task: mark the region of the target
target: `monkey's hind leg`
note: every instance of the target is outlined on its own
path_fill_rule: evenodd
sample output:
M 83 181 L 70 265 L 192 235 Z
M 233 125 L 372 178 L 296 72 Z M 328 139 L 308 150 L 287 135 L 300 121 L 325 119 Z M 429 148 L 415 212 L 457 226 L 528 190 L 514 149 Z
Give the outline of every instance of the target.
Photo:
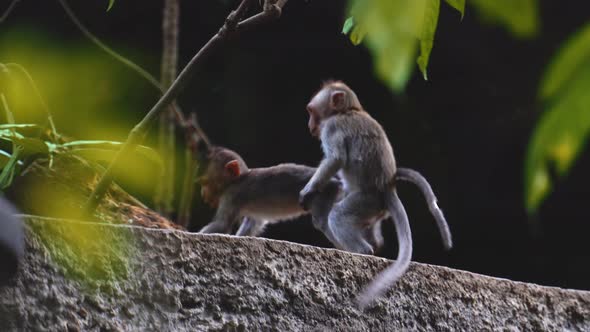
M 374 222 L 375 218 L 384 210 L 378 195 L 369 193 L 356 192 L 350 194 L 337 204 L 334 207 L 330 213 L 328 218 L 329 226 L 339 246 L 348 251 L 364 254 L 374 254 L 373 246 L 366 240 L 367 228 L 372 228 L 371 222 Z
M 336 248 L 343 249 L 338 244 L 328 225 L 328 217 L 330 212 L 337 200 L 341 198 L 341 186 L 339 181 L 333 180 L 326 185 L 324 189 L 313 198 L 311 204 L 311 210 L 312 222 L 315 228 L 321 231 Z
M 379 253 L 384 245 L 384 238 L 382 232 L 382 220 L 385 219 L 381 216 L 379 216 L 373 226 L 366 228 L 365 233 L 365 238 L 371 245 L 373 247 L 374 253 Z
M 248 217 L 244 217 L 241 225 L 236 234 L 238 236 L 250 236 L 255 237 L 259 236 L 263 232 L 266 225 L 266 221 L 261 221 Z

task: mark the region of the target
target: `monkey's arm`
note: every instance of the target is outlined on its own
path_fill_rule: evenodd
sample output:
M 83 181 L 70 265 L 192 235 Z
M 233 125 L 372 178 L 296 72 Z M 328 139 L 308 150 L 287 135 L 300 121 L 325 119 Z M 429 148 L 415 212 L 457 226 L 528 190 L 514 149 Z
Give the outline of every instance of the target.
M 238 236 L 248 236 L 257 237 L 263 232 L 266 225 L 266 221 L 262 220 L 262 221 L 257 220 L 250 217 L 244 217 L 241 225 L 236 234 Z
M 345 164 L 348 157 L 348 149 L 345 136 L 337 129 L 342 120 L 338 117 L 333 117 L 327 121 L 321 130 L 321 135 L 320 139 L 322 143 L 322 149 L 324 153 L 324 157 L 314 174 L 310 180 L 300 193 L 299 200 L 301 206 L 308 211 L 309 204 L 314 194 L 323 189 L 328 182 Z
M 222 199 L 215 215 L 212 222 L 211 222 L 200 230 L 199 233 L 230 233 L 232 230 L 232 226 L 238 221 L 239 217 L 239 209 L 238 209 L 226 199 Z
M 313 195 L 322 189 L 342 167 L 342 163 L 341 160 L 333 158 L 324 158 L 320 164 L 316 171 L 310 180 L 306 185 L 301 191 L 299 195 L 299 201 L 301 206 L 307 211 Z

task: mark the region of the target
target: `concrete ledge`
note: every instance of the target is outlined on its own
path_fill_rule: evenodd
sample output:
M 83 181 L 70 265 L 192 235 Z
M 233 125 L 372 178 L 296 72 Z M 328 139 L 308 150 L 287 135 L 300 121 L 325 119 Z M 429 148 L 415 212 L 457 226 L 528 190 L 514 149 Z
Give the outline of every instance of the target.
M 414 263 L 405 277 L 388 292 L 387 297 L 365 312 L 358 311 L 352 304 L 355 295 L 379 271 L 390 263 L 384 259 L 278 241 L 240 237 L 191 234 L 187 232 L 27 217 L 27 255 L 16 280 L 0 291 L 0 331 L 68 330 L 183 331 L 221 330 L 238 331 L 370 331 L 418 330 L 423 331 L 590 331 L 590 292 L 560 289 L 504 280 L 446 268 Z M 79 240 L 78 233 L 91 236 Z

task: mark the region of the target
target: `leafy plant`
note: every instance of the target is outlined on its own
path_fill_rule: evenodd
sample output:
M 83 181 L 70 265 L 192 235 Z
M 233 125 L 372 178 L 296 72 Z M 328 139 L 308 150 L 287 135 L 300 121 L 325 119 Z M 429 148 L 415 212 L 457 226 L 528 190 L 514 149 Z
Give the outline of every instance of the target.
M 12 143 L 12 152 L 5 151 L 0 149 L 0 166 L 3 170 L 0 174 L 0 188 L 5 189 L 10 186 L 14 177 L 21 170 L 19 166 L 39 158 L 49 158 L 51 166 L 54 156 L 61 154 L 74 154 L 82 157 L 89 161 L 104 162 L 111 162 L 122 144 L 121 142 L 101 140 L 81 140 L 69 141 L 57 134 L 49 109 L 43 100 L 30 74 L 21 66 L 17 64 L 0 64 L 0 68 L 4 68 L 10 77 L 13 73 L 11 69 L 16 68 L 20 73 L 24 74 L 46 112 L 48 118 L 49 128 L 36 124 L 23 124 L 15 123 L 13 114 L 10 110 L 4 91 L 0 90 L 0 97 L 1 105 L 6 115 L 7 124 L 0 124 L 0 139 Z M 157 152 L 147 146 L 138 146 L 134 151 L 134 156 L 149 161 L 161 170 L 164 164 Z
M 18 158 L 22 151 L 22 146 L 14 142 L 13 141 L 12 148 L 12 155 L 9 156 L 6 161 L 2 166 L 2 171 L 0 174 L 0 189 L 4 190 L 6 188 L 11 184 L 14 177 L 15 171 L 17 164 Z M 8 107 L 8 105 L 4 94 L 0 94 L 1 103 L 5 111 L 7 120 L 10 124 L 14 124 L 14 118 Z M 5 129 L 9 131 L 12 136 L 16 135 L 14 127 Z M 7 155 L 7 153 L 3 151 L 3 155 Z
M 469 0 L 469 4 L 473 6 L 484 22 L 495 23 L 505 26 L 512 34 L 520 38 L 527 38 L 534 37 L 538 32 L 540 23 L 539 18 L 538 0 Z
M 402 92 L 413 71 L 413 62 L 418 49 L 420 53 L 416 60 L 424 79 L 428 80 L 427 69 L 432 49 L 437 26 L 441 0 L 375 0 L 371 1 L 361 0 L 350 0 L 350 9 L 351 15 L 344 23 L 342 32 L 348 36 L 353 44 L 357 45 L 366 40 L 366 45 L 374 57 L 376 74 L 382 80 L 395 92 Z M 483 21 L 500 24 L 504 26 L 517 37 L 526 38 L 535 36 L 539 29 L 538 0 L 470 0 L 469 4 L 478 12 Z M 457 10 L 463 18 L 465 10 L 465 0 L 444 0 L 447 4 Z
M 402 92 L 413 70 L 413 63 L 418 47 L 421 53 L 416 60 L 424 78 L 427 79 L 427 68 L 437 26 L 440 6 L 440 0 L 376 0 L 372 1 L 360 0 L 354 0 L 349 3 L 352 16 L 345 21 L 342 32 L 350 37 L 351 42 L 356 45 L 366 39 L 366 45 L 373 55 L 377 76 L 396 92 Z M 447 3 L 464 15 L 465 0 L 446 0 Z
M 138 124 L 130 131 L 127 139 L 111 163 L 102 176 L 93 192 L 85 205 L 84 210 L 88 213 L 93 212 L 104 196 L 108 187 L 111 183 L 113 179 L 113 169 L 120 163 L 124 156 L 135 149 L 137 145 L 141 143 L 149 126 L 154 119 L 167 109 L 185 87 L 190 77 L 209 55 L 224 42 L 228 39 L 229 36 L 249 27 L 257 25 L 280 17 L 282 8 L 286 4 L 287 0 L 281 0 L 273 1 L 273 5 L 267 6 L 265 4 L 263 11 L 253 16 L 245 18 L 248 7 L 254 3 L 254 0 L 242 0 L 236 9 L 229 14 L 221 28 L 193 57 L 184 68 L 162 96 Z
M 587 90 L 590 85 L 590 23 L 586 25 L 566 41 L 551 61 L 542 79 L 539 89 L 539 100 L 545 106 L 545 111 L 535 129 L 528 147 L 525 168 L 525 199 L 527 212 L 534 213 L 550 191 L 552 186 L 550 171 L 552 167 L 558 177 L 565 176 L 577 157 L 584 147 L 590 133 L 590 95 Z

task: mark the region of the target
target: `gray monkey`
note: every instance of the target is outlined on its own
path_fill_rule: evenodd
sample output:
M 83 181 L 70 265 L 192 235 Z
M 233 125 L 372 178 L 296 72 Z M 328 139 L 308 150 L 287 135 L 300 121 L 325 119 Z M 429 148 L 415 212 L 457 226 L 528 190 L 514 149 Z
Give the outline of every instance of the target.
M 374 246 L 368 239 L 367 232 L 375 232 L 375 225 L 380 223 L 383 218 L 391 216 L 395 225 L 399 247 L 398 255 L 395 263 L 379 274 L 359 296 L 357 300 L 360 307 L 365 307 L 382 294 L 407 271 L 412 255 L 412 240 L 411 231 L 406 211 L 396 192 L 396 180 L 401 179 L 410 181 L 418 185 L 426 198 L 431 212 L 436 219 L 445 249 L 450 249 L 452 245 L 451 233 L 428 182 L 417 172 L 410 169 L 397 169 L 392 147 L 381 125 L 364 110 L 356 94 L 344 83 L 337 81 L 331 81 L 324 84 L 307 105 L 310 133 L 321 140 L 324 157 L 312 178 L 300 192 L 300 204 L 306 208 L 309 204 L 335 174 L 339 173 L 345 187 L 345 197 L 334 205 L 328 216 L 328 230 L 332 235 L 337 246 L 356 253 L 374 254 Z

